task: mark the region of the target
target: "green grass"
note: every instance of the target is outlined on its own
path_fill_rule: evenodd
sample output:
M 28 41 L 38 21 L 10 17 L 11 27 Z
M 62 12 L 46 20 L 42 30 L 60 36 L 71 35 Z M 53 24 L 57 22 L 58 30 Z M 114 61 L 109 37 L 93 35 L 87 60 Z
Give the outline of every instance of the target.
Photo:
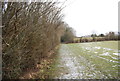
M 100 73 L 103 74 L 105 77 L 102 78 L 118 78 L 118 56 L 113 54 L 114 53 L 116 53 L 118 49 L 118 42 L 114 41 L 105 41 L 103 42 L 95 42 L 89 43 L 69 44 L 68 46 L 70 51 L 71 49 L 74 54 L 72 55 L 75 57 L 76 57 L 80 56 L 84 58 L 85 59 L 86 59 L 87 62 L 91 64 L 89 65 L 94 65 L 95 70 L 91 71 L 93 70 L 89 70 L 88 72 L 89 74 L 96 71 L 96 72 L 98 71 L 102 72 Z M 80 64 L 81 64 L 91 69 L 91 66 L 87 65 L 86 62 L 85 63 L 83 59 L 83 61 L 81 60 L 80 59 Z M 107 51 L 108 55 L 101 55 L 105 53 L 106 53 Z M 100 78 L 98 73 L 98 77 L 95 78 Z M 115 58 L 117 59 L 112 59 Z
M 72 78 L 79 79 L 113 79 L 120 78 L 118 75 L 118 56 L 119 55 L 113 54 L 118 52 L 118 42 L 116 41 L 104 41 L 100 42 L 96 42 L 86 43 L 65 44 L 61 44 L 60 48 L 58 52 L 54 58 L 54 62 L 50 65 L 50 69 L 48 70 L 46 70 L 46 74 L 50 76 L 50 78 L 68 79 L 74 79 Z M 78 75 L 74 75 L 74 73 L 78 73 Z

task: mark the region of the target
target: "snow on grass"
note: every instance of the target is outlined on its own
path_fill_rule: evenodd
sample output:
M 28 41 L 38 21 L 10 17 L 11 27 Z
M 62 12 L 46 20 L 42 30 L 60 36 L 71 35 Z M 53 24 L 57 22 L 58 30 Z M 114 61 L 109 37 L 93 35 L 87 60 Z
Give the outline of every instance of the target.
M 60 73 L 60 75 L 57 75 L 56 73 L 57 78 L 62 79 L 103 79 L 101 78 L 109 79 L 118 77 L 118 55 L 120 51 L 119 49 L 118 51 L 117 41 L 107 41 L 103 42 L 96 42 L 88 43 L 66 44 L 62 44 L 59 54 L 60 62 L 58 69 L 63 69 L 59 71 Z M 60 68 L 62 67 L 66 68 L 64 69 Z
M 118 56 L 119 54 L 120 56 L 120 53 L 113 53 L 113 54 Z
M 109 52 L 106 52 L 102 54 L 101 55 L 109 56 L 110 55 Z
M 94 47 L 97 49 L 101 49 L 101 47 Z

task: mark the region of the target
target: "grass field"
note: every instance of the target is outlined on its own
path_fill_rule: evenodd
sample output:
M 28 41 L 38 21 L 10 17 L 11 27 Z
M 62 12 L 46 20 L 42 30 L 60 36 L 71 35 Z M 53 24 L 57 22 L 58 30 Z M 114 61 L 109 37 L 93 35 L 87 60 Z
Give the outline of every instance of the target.
M 118 54 L 120 54 L 120 48 L 118 48 L 118 42 L 116 41 L 105 41 L 103 42 L 97 42 L 85 43 L 67 44 L 62 44 L 59 51 L 59 54 L 56 59 L 56 63 L 51 66 L 52 68 L 50 69 L 52 73 L 52 77 L 56 78 L 65 79 L 69 79 L 73 78 L 78 79 L 103 79 L 101 78 L 107 79 L 111 79 L 120 78 L 118 75 L 118 67 L 120 67 L 120 65 L 118 59 Z
M 107 79 L 111 79 L 120 78 L 118 75 L 118 69 L 120 66 L 118 59 L 118 54 L 120 54 L 120 48 L 118 48 L 118 42 L 116 41 L 106 41 L 102 42 L 97 42 L 85 43 L 67 44 L 62 44 L 60 48 L 58 56 L 56 58 L 56 62 L 50 67 L 53 67 L 49 70 L 52 72 L 51 75 L 53 78 L 66 79 L 99 79 L 103 79 L 101 78 Z

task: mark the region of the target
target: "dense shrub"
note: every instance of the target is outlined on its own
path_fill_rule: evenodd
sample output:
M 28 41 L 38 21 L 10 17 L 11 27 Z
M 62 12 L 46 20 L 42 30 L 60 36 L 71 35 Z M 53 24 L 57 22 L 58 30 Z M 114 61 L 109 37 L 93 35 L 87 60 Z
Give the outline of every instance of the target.
M 36 64 L 43 58 L 47 57 L 48 53 L 50 50 L 54 50 L 57 45 L 59 44 L 61 35 L 62 35 L 64 28 L 64 24 L 62 20 L 63 15 L 61 13 L 62 8 L 60 8 L 56 6 L 56 2 L 50 2 L 47 1 L 43 2 L 30 2 L 32 3 L 24 2 L 2 2 L 2 18 L 3 32 L 2 36 L 3 40 L 2 47 L 3 45 L 3 58 L 3 78 L 15 79 L 20 77 L 21 73 L 32 68 L 35 68 Z
M 65 26 L 65 30 L 64 33 L 61 38 L 61 42 L 66 43 L 70 43 L 74 42 L 74 41 L 75 35 L 75 31 L 70 27 L 66 24 Z M 75 42 L 79 42 L 77 41 L 75 41 Z

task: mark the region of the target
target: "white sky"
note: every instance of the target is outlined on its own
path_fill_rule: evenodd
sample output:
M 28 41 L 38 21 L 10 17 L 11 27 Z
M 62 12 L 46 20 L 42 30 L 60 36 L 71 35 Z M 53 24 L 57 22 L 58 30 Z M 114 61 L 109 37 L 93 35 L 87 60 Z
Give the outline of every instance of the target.
M 64 21 L 67 22 L 69 26 L 74 28 L 76 32 L 77 37 L 78 36 L 81 36 L 88 35 L 94 32 L 99 34 L 101 33 L 105 33 L 111 31 L 118 31 L 118 1 L 120 1 L 120 0 L 67 0 L 67 6 L 64 10 L 63 12 L 65 15 Z

